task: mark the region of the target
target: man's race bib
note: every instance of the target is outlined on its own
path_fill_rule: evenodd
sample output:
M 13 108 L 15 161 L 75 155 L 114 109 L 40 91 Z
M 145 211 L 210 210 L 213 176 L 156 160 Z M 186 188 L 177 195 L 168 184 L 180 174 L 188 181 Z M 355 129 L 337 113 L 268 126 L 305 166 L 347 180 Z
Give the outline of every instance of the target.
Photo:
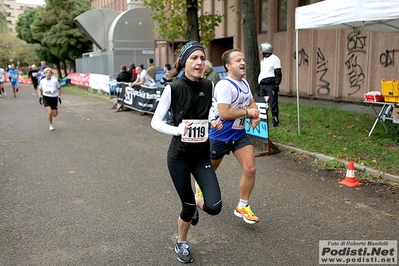
M 232 126 L 232 129 L 241 130 L 245 128 L 246 118 L 246 116 L 245 116 L 238 118 L 234 120 L 234 122 Z
M 183 120 L 182 123 L 188 123 L 193 122 L 191 126 L 188 129 L 185 135 L 182 135 L 181 138 L 182 142 L 197 143 L 205 142 L 208 138 L 209 127 L 209 123 L 208 120 Z
M 37 76 L 37 72 L 33 72 L 35 73 L 32 73 L 32 77 L 36 77 Z

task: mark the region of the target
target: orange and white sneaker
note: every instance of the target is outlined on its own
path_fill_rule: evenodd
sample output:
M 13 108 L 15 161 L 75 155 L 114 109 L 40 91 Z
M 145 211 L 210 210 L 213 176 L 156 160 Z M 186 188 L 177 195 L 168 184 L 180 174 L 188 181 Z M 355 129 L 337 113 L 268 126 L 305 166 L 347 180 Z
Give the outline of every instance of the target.
M 244 221 L 249 224 L 254 224 L 258 222 L 259 222 L 259 218 L 256 216 L 255 216 L 250 207 L 250 205 L 244 206 L 246 207 L 241 208 L 237 206 L 234 211 L 234 214 L 238 217 L 243 218 Z
M 196 189 L 195 193 L 195 197 L 198 198 L 203 198 L 203 194 L 197 182 L 195 182 L 195 189 Z

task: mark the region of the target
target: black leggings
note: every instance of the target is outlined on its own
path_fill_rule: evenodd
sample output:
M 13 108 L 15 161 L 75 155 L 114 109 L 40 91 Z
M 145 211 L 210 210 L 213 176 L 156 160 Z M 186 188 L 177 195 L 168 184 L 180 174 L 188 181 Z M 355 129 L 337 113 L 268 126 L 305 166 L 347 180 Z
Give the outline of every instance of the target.
M 177 192 L 182 202 L 182 210 L 180 214 L 181 219 L 186 222 L 190 222 L 196 209 L 195 196 L 192 187 L 190 174 L 192 174 L 200 187 L 204 197 L 204 203 L 203 210 L 210 215 L 216 215 L 220 213 L 222 206 L 221 193 L 215 171 L 212 166 L 210 158 L 202 159 L 197 159 L 177 160 L 173 159 L 168 156 L 167 161 L 168 169 Z

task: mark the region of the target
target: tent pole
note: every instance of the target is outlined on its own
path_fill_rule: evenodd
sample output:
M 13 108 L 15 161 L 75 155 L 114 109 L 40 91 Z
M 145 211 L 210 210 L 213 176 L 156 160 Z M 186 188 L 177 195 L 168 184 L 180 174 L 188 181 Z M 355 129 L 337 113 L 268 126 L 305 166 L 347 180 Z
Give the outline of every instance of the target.
M 298 127 L 298 135 L 300 135 L 300 114 L 299 97 L 299 61 L 298 56 L 299 58 L 298 50 L 299 46 L 298 48 L 298 29 L 296 29 L 296 61 L 296 84 L 297 102 L 297 109 Z

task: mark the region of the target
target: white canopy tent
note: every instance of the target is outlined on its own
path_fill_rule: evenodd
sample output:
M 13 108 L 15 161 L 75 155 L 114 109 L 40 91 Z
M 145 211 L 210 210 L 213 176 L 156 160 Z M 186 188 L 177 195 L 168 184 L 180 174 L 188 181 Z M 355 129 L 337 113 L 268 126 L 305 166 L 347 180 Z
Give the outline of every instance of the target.
M 399 0 L 326 0 L 318 3 L 296 8 L 295 13 L 296 49 L 298 52 L 298 31 L 302 29 L 329 30 L 357 29 L 362 30 L 385 32 L 399 32 Z M 300 136 L 300 121 L 299 98 L 299 67 L 298 56 L 296 56 L 296 81 L 297 101 L 298 123 L 298 133 Z

